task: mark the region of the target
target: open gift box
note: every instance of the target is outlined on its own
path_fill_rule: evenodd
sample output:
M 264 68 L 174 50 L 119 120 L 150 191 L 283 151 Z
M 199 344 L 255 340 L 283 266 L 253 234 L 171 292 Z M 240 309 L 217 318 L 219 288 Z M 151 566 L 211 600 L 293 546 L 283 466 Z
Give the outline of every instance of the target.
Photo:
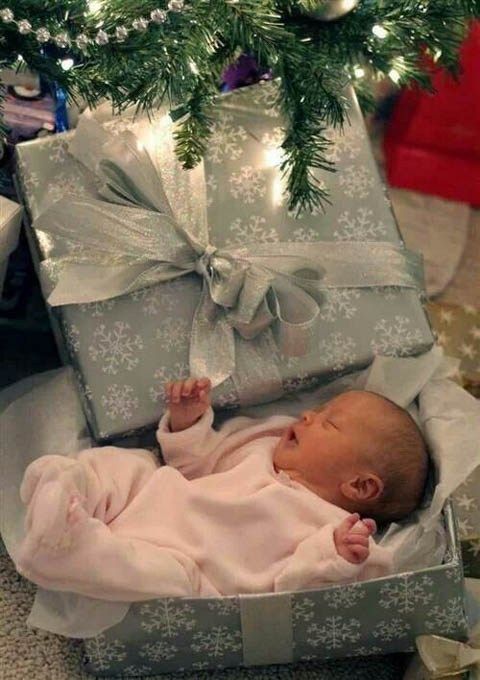
M 39 589 L 29 621 L 31 625 L 74 637 L 84 637 L 88 670 L 97 676 L 151 674 L 182 670 L 257 665 L 374 654 L 412 651 L 417 635 L 431 634 L 464 640 L 468 626 L 464 606 L 462 565 L 454 516 L 448 497 L 480 464 L 480 405 L 448 377 L 452 369 L 437 348 L 415 359 L 376 358 L 369 369 L 339 379 L 329 385 L 272 403 L 246 409 L 245 414 L 263 416 L 273 412 L 296 415 L 313 403 L 325 400 L 347 389 L 370 389 L 410 408 L 424 430 L 436 471 L 436 487 L 428 503 L 408 522 L 391 526 L 377 541 L 394 549 L 395 573 L 390 577 L 300 592 L 250 595 L 214 599 L 164 598 L 133 604 L 107 602 Z M 16 398 L 1 416 L 3 481 L 1 527 L 6 546 L 13 556 L 22 531 L 22 510 L 17 492 L 24 469 L 33 457 L 56 451 L 73 451 L 85 447 L 86 426 L 70 370 L 64 369 L 17 389 Z M 27 414 L 31 422 L 28 430 L 24 425 Z
M 85 118 L 72 138 L 70 134 L 23 144 L 18 147 L 18 182 L 32 222 L 27 232 L 46 295 L 53 305 L 52 318 L 61 356 L 74 367 L 90 429 L 96 441 L 106 441 L 153 424 L 164 407 L 164 382 L 195 372 L 215 376 L 214 406 L 220 408 L 259 403 L 329 380 L 342 373 L 368 365 L 376 354 L 407 356 L 423 353 L 433 345 L 433 337 L 421 303 L 421 263 L 403 245 L 377 172 L 353 90 L 348 90 L 350 121 L 343 134 L 330 132 L 338 172 L 321 178 L 329 188 L 332 203 L 324 213 L 293 215 L 287 209 L 281 174 L 281 117 L 275 106 L 276 84 L 266 83 L 222 96 L 205 163 L 191 172 L 181 168 L 174 154 L 173 124 L 166 114 L 151 122 L 121 118 L 105 124 L 102 133 Z M 319 285 L 303 280 L 294 291 L 291 284 L 301 280 L 291 266 L 296 257 L 297 266 L 315 270 Z M 67 260 L 70 267 L 87 265 L 83 276 L 71 269 L 70 283 L 56 277 Z M 108 201 L 98 201 L 103 170 L 110 172 Z M 116 264 L 129 258 L 133 265 L 118 284 Z M 148 238 L 135 229 L 128 233 L 129 225 L 149 224 Z M 181 275 L 174 279 L 164 266 L 167 259 Z M 150 270 L 160 263 L 163 270 L 152 278 Z M 305 294 L 309 286 L 317 291 L 306 301 Z M 125 128 L 134 129 L 137 139 L 133 142 Z M 268 277 L 283 269 L 271 286 Z M 285 301 L 290 304 L 289 315 L 283 315 Z M 146 160 L 145 147 L 154 161 Z M 172 223 L 179 227 L 172 237 Z

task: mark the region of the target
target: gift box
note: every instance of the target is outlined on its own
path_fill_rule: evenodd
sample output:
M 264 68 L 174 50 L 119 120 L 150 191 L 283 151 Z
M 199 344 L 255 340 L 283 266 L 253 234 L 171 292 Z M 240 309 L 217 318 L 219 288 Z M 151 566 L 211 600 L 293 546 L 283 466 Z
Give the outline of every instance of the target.
M 480 50 L 480 23 L 475 21 L 461 51 L 461 75 L 457 79 L 430 63 L 426 65 L 433 73 L 434 94 L 423 91 L 417 87 L 406 89 L 401 93 L 385 136 L 386 167 L 389 185 L 439 196 L 452 200 L 476 205 L 480 204 L 480 146 L 479 142 L 480 116 L 477 104 L 480 93 L 480 88 L 477 73 Z
M 168 598 L 133 604 L 124 620 L 100 635 L 85 641 L 88 671 L 97 676 L 148 674 L 250 665 L 307 661 L 315 658 L 324 659 L 413 651 L 417 635 L 432 633 L 463 639 L 468 631 L 460 585 L 463 579 L 462 566 L 451 507 L 447 507 L 448 557 L 442 566 L 362 583 L 336 586 L 313 591 L 233 597 L 218 599 L 183 599 Z
M 75 366 L 93 436 L 99 441 L 154 424 L 164 407 L 164 382 L 185 376 L 192 371 L 192 354 L 196 352 L 198 372 L 205 373 L 207 365 L 217 373 L 233 331 L 222 326 L 229 339 L 223 344 L 219 333 L 202 338 L 200 350 L 192 352 L 193 338 L 198 342 L 198 327 L 192 332 L 202 288 L 201 273 L 211 292 L 216 279 L 248 243 L 250 259 L 291 257 L 291 248 L 296 248 L 299 263 L 315 251 L 331 279 L 315 299 L 316 341 L 295 356 L 278 347 L 269 328 L 260 334 L 250 333 L 259 316 L 242 332 L 242 323 L 235 324 L 235 372 L 224 371 L 214 392 L 214 407 L 235 407 L 240 403 L 267 401 L 369 364 L 376 354 L 404 356 L 420 354 L 432 345 L 433 337 L 421 303 L 418 266 L 403 246 L 370 151 L 363 121 L 352 90 L 346 92 L 350 102 L 350 123 L 342 134 L 329 131 L 333 141 L 330 157 L 338 163 L 338 173 L 322 176 L 332 199 L 325 211 L 295 215 L 288 211 L 280 168 L 281 117 L 276 107 L 276 83 L 264 83 L 222 96 L 204 165 L 190 172 L 182 171 L 174 156 L 172 122 L 165 114 L 149 124 L 126 117 L 104 124 L 119 141 L 128 129 L 136 131 L 141 148 L 148 147 L 162 183 L 158 193 L 165 193 L 176 222 L 190 229 L 189 244 L 206 210 L 208 241 L 193 270 L 178 278 L 116 296 L 57 307 L 52 315 L 62 355 Z M 77 236 L 96 219 L 78 220 L 77 211 L 98 194 L 99 180 L 87 167 L 96 149 L 85 153 L 82 141 L 77 142 L 77 158 L 83 156 L 81 163 L 68 154 L 70 134 L 23 144 L 18 147 L 19 183 L 33 224 L 28 233 L 36 261 L 54 262 L 48 273 L 55 271 L 54 255 L 86 256 Z M 308 305 L 300 295 L 292 305 L 295 323 L 282 323 L 289 347 L 301 345 L 310 319 L 302 316 Z M 270 314 L 285 291 L 269 290 L 258 307 Z M 51 212 L 53 203 L 65 196 L 63 225 Z M 70 227 L 70 236 L 47 233 L 55 221 L 55 228 Z M 210 273 L 215 249 L 227 254 Z M 103 232 L 114 238 L 118 227 L 113 219 Z M 85 275 L 75 289 L 81 293 L 90 277 Z M 257 266 L 251 277 L 257 284 L 262 277 Z M 90 243 L 103 245 L 100 231 Z M 282 280 L 293 280 L 288 272 Z
M 211 599 L 163 597 L 133 604 L 104 602 L 67 593 L 39 590 L 28 623 L 59 634 L 85 639 L 87 670 L 97 676 L 128 676 L 184 671 L 203 677 L 202 669 L 294 663 L 412 651 L 417 635 L 428 634 L 464 640 L 467 632 L 461 559 L 453 505 L 443 502 L 478 464 L 478 404 L 447 378 L 438 348 L 416 359 L 377 358 L 369 369 L 310 392 L 280 400 L 285 413 L 296 415 L 303 409 L 346 389 L 372 389 L 405 405 L 418 394 L 420 421 L 428 433 L 430 450 L 442 483 L 436 487 L 430 504 L 419 512 L 418 520 L 402 526 L 390 546 L 395 552 L 396 572 L 388 577 L 297 592 L 268 593 Z M 26 466 L 35 457 L 61 450 L 66 456 L 85 447 L 85 419 L 80 406 L 71 368 L 67 368 L 33 377 L 11 388 L 10 405 L 1 416 L 3 457 L 2 494 L 4 501 L 0 527 L 9 553 L 14 557 L 16 544 L 21 537 L 24 513 L 17 489 Z M 270 409 L 281 412 L 277 403 L 247 409 L 264 418 Z M 245 677 L 262 677 L 262 671 L 253 667 Z M 281 670 L 294 676 L 298 666 Z M 370 664 L 354 661 L 367 673 Z M 375 540 L 386 541 L 386 536 L 379 535 Z M 314 668 L 320 678 L 323 669 Z M 24 428 L 27 417 L 31 427 Z
M 461 306 L 445 303 L 430 302 L 427 306 L 427 311 L 439 345 L 443 347 L 447 355 L 459 359 L 458 381 L 461 385 L 475 396 L 480 396 L 480 366 L 478 362 L 478 357 L 480 353 L 480 310 L 470 305 Z
M 0 195 L 0 298 L 1 296 L 8 263 L 8 257 L 13 251 L 17 247 L 23 212 L 21 206 Z

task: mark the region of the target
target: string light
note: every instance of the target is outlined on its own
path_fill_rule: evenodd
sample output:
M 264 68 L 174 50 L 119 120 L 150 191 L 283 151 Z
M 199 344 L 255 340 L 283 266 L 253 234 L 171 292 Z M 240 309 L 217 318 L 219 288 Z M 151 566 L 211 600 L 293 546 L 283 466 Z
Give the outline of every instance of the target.
M 95 14 L 96 13 L 101 9 L 102 4 L 101 0 L 89 0 L 88 3 L 88 9 L 89 13 Z
M 61 62 L 61 66 L 64 71 L 67 71 L 71 69 L 74 65 L 74 60 L 70 58 L 66 58 L 68 59 L 63 59 Z
M 389 72 L 388 74 L 391 80 L 396 84 L 398 84 L 401 78 L 401 74 L 394 68 L 392 68 Z
M 365 69 L 360 66 L 356 66 L 354 69 L 354 74 L 357 79 L 360 79 L 364 77 L 365 75 Z
M 384 39 L 388 36 L 388 32 L 382 25 L 378 24 L 377 24 L 373 26 L 372 31 L 373 34 L 380 39 Z

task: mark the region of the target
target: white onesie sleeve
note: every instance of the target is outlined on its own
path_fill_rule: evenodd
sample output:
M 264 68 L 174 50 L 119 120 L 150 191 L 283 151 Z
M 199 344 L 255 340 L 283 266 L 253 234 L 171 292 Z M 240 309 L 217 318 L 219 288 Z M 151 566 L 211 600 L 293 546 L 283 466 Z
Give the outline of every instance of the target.
M 157 440 L 160 445 L 165 462 L 169 465 L 179 470 L 186 478 L 191 479 L 203 476 L 211 473 L 221 453 L 218 448 L 221 442 L 225 439 L 225 435 L 215 431 L 212 427 L 214 416 L 211 406 L 196 423 L 190 427 L 178 432 L 170 432 L 170 412 L 166 412 L 160 421 L 156 435 Z
M 335 546 L 333 534 L 335 528 L 331 523 L 323 527 L 300 543 L 281 572 L 276 578 L 274 584 L 274 592 L 311 589 L 334 583 L 342 583 L 367 580 L 387 575 L 393 571 L 393 563 L 390 551 L 377 545 L 373 539 L 369 539 L 370 555 L 362 564 L 353 564 L 347 561 L 338 554 Z

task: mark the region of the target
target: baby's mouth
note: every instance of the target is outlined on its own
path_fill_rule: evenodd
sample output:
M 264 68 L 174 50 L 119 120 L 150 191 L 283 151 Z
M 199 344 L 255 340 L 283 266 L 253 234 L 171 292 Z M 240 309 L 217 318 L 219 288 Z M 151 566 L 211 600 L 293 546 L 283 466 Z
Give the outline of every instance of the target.
M 295 446 L 298 444 L 298 440 L 293 426 L 292 426 L 287 429 L 286 434 L 286 440 L 285 438 L 286 443 L 290 445 Z

